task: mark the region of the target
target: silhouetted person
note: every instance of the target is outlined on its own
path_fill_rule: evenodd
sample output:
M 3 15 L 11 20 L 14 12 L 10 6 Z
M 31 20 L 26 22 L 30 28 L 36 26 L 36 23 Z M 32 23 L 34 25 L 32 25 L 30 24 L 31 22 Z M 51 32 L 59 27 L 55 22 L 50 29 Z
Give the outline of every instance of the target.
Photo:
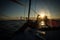
M 39 24 L 41 21 L 40 15 L 38 13 L 36 21 L 36 27 L 39 28 L 40 27 Z
M 44 19 L 45 25 L 48 26 L 48 24 L 47 24 L 49 20 L 47 16 L 45 16 Z

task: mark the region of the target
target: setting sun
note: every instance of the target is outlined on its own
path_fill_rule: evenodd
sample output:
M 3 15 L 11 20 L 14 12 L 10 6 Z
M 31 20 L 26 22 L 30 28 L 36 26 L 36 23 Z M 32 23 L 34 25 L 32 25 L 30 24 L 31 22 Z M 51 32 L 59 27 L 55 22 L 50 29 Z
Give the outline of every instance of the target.
M 43 19 L 45 15 L 45 11 L 41 11 L 40 14 L 41 18 Z
M 48 16 L 48 18 L 51 18 L 51 15 L 48 9 L 42 9 L 37 13 L 40 15 L 41 19 L 44 19 L 45 16 Z
M 45 14 L 43 12 L 40 14 L 41 18 L 44 18 Z

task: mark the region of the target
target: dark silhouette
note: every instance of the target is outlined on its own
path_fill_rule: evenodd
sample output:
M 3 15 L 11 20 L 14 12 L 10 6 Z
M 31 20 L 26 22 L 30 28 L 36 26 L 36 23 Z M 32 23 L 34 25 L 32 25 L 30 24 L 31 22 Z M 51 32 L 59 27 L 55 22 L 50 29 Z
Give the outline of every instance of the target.
M 48 24 L 47 24 L 49 20 L 47 16 L 45 16 L 44 19 L 45 25 L 48 26 Z

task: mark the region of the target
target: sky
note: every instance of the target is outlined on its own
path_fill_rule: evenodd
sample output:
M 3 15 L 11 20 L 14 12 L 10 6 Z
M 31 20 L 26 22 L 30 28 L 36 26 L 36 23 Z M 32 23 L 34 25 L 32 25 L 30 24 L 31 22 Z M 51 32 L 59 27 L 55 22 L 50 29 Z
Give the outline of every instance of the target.
M 20 2 L 27 6 L 23 6 L 16 3 L 15 3 L 9 0 L 0 0 L 0 18 L 3 18 L 6 19 L 6 18 L 11 18 L 11 19 L 17 18 L 17 17 L 21 17 L 22 15 L 23 17 L 27 17 L 28 16 L 29 0 L 18 0 L 18 2 Z M 30 11 L 30 17 L 35 17 L 36 16 L 36 13 L 34 11 L 36 11 L 37 12 L 37 14 L 41 14 L 41 12 L 45 12 L 45 13 L 49 18 L 55 18 L 56 19 L 56 18 L 60 18 L 60 0 L 31 0 L 31 11 Z M 34 9 L 32 10 L 32 9 Z M 35 10 L 33 11 L 33 10 Z

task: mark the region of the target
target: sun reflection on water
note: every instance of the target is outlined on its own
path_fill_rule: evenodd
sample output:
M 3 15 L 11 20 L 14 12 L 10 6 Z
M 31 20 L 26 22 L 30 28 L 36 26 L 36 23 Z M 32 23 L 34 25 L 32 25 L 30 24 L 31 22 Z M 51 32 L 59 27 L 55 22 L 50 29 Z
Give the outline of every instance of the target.
M 44 21 L 41 21 L 40 25 L 45 25 Z

